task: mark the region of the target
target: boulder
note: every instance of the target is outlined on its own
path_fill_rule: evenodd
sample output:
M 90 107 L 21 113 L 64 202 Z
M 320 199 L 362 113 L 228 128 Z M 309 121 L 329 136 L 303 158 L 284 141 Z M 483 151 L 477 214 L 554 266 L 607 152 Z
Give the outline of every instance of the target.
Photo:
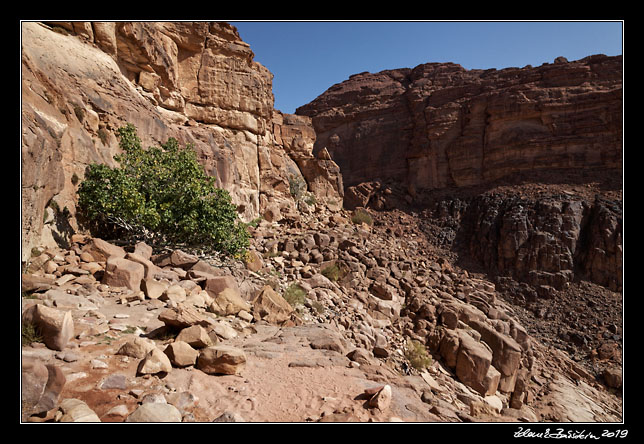
M 122 258 L 126 257 L 126 252 L 123 248 L 107 242 L 99 238 L 93 238 L 83 249 L 84 252 L 91 254 L 95 261 L 104 262 L 111 256 Z
M 59 406 L 60 416 L 57 420 L 59 422 L 101 422 L 97 414 L 84 402 L 78 399 L 70 398 L 62 401 Z
M 27 308 L 23 313 L 23 323 L 30 323 L 36 326 L 42 337 L 47 347 L 54 350 L 62 351 L 67 345 L 69 341 L 74 335 L 74 324 L 71 312 L 48 307 L 42 304 L 36 304 Z
M 137 409 L 128 416 L 125 421 L 129 423 L 135 422 L 181 422 L 182 418 L 181 412 L 177 408 L 170 404 L 164 403 L 145 403 L 140 405 Z
M 294 311 L 293 307 L 280 295 L 269 286 L 264 286 L 262 290 L 256 298 L 252 301 L 253 311 L 253 316 L 256 321 L 263 320 L 269 323 L 279 325 L 284 323 L 290 319 L 291 315 Z
M 156 274 L 160 272 L 160 268 L 156 265 L 150 260 L 136 253 L 126 253 L 125 259 L 138 263 L 144 266 L 144 278 L 148 279 L 149 278 L 153 278 Z
M 483 395 L 489 390 L 484 383 L 488 374 L 489 369 L 492 362 L 492 352 L 482 343 L 478 342 L 467 333 L 460 333 L 459 338 L 460 344 L 458 349 L 455 372 L 459 380 L 479 393 Z
M 112 256 L 107 259 L 105 272 L 102 281 L 103 284 L 109 285 L 115 287 L 126 287 L 135 291 L 139 291 L 141 287 L 141 283 L 145 276 L 145 268 L 142 264 L 123 258 L 115 256 Z
M 521 347 L 516 341 L 509 336 L 497 331 L 491 326 L 484 322 L 476 320 L 472 320 L 468 323 L 473 329 L 480 333 L 482 339 L 490 348 L 493 354 L 492 364 L 501 374 L 499 389 L 508 393 L 513 391 L 517 373 L 520 363 L 522 354 Z
M 604 382 L 605 381 L 607 386 L 618 389 L 622 386 L 622 373 L 621 369 L 617 368 L 607 368 L 603 373 Z
M 246 356 L 243 350 L 234 347 L 221 345 L 218 345 L 205 348 L 201 350 L 197 361 L 197 368 L 208 374 L 224 374 L 233 375 L 238 374 L 244 369 L 246 362 Z
M 207 278 L 205 283 L 204 288 L 213 298 L 217 297 L 219 293 L 228 288 L 235 290 L 240 294 L 239 287 L 234 277 L 229 275 L 223 276 L 216 276 Z
M 141 282 L 141 289 L 145 295 L 149 299 L 159 299 L 163 295 L 167 288 L 169 284 L 163 282 L 152 279 L 146 279 Z
M 146 355 L 156 347 L 155 343 L 151 340 L 146 338 L 139 337 L 135 337 L 130 339 L 120 347 L 116 354 L 121 355 L 127 356 L 139 359 L 143 359 Z
M 167 309 L 159 314 L 158 319 L 168 326 L 170 327 L 182 329 L 194 325 L 208 326 L 213 322 L 203 316 L 195 309 L 179 303 L 177 307 Z
M 135 254 L 147 260 L 150 260 L 152 255 L 153 251 L 152 247 L 148 245 L 144 242 L 140 241 L 135 244 L 134 253 Z
M 139 364 L 137 371 L 139 375 L 148 374 L 167 373 L 172 370 L 172 366 L 168 356 L 156 347 L 146 354 L 146 355 Z
M 162 294 L 159 299 L 163 301 L 171 301 L 175 303 L 181 303 L 186 301 L 187 297 L 186 289 L 181 286 L 177 284 L 172 284 L 166 288 Z
M 61 368 L 53 364 L 46 364 L 37 359 L 26 358 L 22 360 L 21 387 L 21 395 L 23 419 L 31 415 L 41 415 L 55 408 L 57 404 L 65 384 L 66 380 L 65 376 Z
M 181 268 L 185 270 L 189 269 L 196 264 L 200 260 L 197 256 L 187 253 L 186 253 L 181 250 L 175 250 L 171 253 L 157 256 L 152 260 L 155 264 L 161 267 L 169 266 Z
M 242 299 L 241 295 L 238 288 L 230 287 L 226 287 L 215 296 L 213 301 L 209 306 L 209 311 L 221 316 L 235 315 L 243 310 L 249 312 L 251 311 L 251 307 L 249 303 Z
M 178 339 L 165 348 L 164 352 L 168 357 L 172 365 L 179 367 L 186 367 L 195 364 L 200 353 L 192 347 L 186 342 Z
M 261 256 L 256 252 L 252 250 L 249 250 L 244 258 L 244 262 L 247 269 L 253 272 L 257 272 L 263 268 L 263 262 Z
M 213 341 L 209 336 L 207 331 L 202 326 L 198 325 L 192 325 L 192 326 L 182 329 L 178 336 L 176 337 L 175 341 L 182 341 L 188 344 L 193 347 L 198 348 L 202 348 L 207 347 L 213 345 Z
M 390 385 L 386 385 L 379 390 L 370 398 L 368 403 L 369 407 L 379 409 L 380 411 L 384 411 L 388 408 L 391 403 L 392 399 L 392 390 Z

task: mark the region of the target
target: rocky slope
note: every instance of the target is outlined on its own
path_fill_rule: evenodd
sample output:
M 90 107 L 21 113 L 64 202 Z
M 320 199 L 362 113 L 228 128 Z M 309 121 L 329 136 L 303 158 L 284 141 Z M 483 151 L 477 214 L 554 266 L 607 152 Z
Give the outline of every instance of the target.
M 466 71 L 452 64 L 428 64 L 409 70 L 358 74 L 301 109 L 293 116 L 273 110 L 270 72 L 257 62 L 234 28 L 224 23 L 23 23 L 22 38 L 22 316 L 22 421 L 160 422 L 223 421 L 282 422 L 416 421 L 431 422 L 618 422 L 622 420 L 622 183 L 618 168 L 621 163 L 621 83 L 615 79 L 621 59 L 596 56 L 576 62 L 488 72 Z M 75 189 L 89 162 L 112 163 L 119 146 L 113 132 L 127 122 L 134 123 L 147 146 L 173 137 L 195 146 L 207 171 L 231 194 L 243 219 L 263 218 L 252 231 L 251 250 L 242 261 L 157 245 L 93 238 L 75 222 Z M 369 148 L 369 162 L 354 163 L 359 151 Z
M 347 212 L 333 213 L 318 207 L 313 214 L 303 214 L 297 221 L 263 222 L 254 230 L 253 251 L 244 265 L 214 257 L 201 257 L 178 250 L 156 251 L 142 243 L 124 247 L 75 234 L 71 250 L 46 249 L 34 259 L 23 279 L 23 325 L 36 325 L 42 333 L 40 341 L 22 347 L 22 413 L 24 421 L 174 421 L 250 421 L 254 422 L 373 421 L 473 422 L 620 421 L 621 401 L 611 387 L 619 387 L 619 371 L 594 375 L 564 353 L 535 340 L 517 320 L 516 309 L 504 301 L 488 279 L 474 276 L 452 264 L 426 243 L 405 213 L 377 214 L 374 226 L 353 224 Z M 426 346 L 433 358 L 420 367 L 411 340 Z M 415 231 L 408 237 L 391 237 L 391 229 Z M 614 362 L 615 356 L 601 355 L 601 360 Z

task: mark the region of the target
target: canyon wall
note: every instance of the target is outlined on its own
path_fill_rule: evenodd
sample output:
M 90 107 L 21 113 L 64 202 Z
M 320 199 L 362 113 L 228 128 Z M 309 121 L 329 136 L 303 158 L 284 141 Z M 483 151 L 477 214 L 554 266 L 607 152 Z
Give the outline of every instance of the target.
M 75 216 L 76 190 L 89 163 L 114 164 L 113 156 L 119 152 L 116 130 L 127 123 L 135 124 L 144 146 L 158 145 L 173 136 L 182 144 L 192 144 L 208 174 L 216 177 L 218 186 L 229 191 L 243 220 L 264 216 L 273 220 L 295 213 L 296 204 L 289 186 L 294 180 L 304 183 L 320 204 L 342 205 L 343 187 L 337 166 L 327 157 L 316 158 L 312 155 L 315 133 L 308 117 L 284 115 L 273 108 L 272 75 L 268 69 L 253 60 L 254 54 L 232 25 L 224 23 L 190 22 L 23 22 L 21 35 L 22 75 L 21 91 L 22 257 L 28 259 L 32 246 L 65 242 L 79 228 Z
M 347 187 L 374 180 L 393 181 L 410 185 L 416 189 L 456 187 L 484 184 L 517 172 L 563 168 L 620 168 L 622 159 L 622 56 L 595 55 L 571 62 L 559 57 L 554 63 L 533 67 L 480 70 L 467 70 L 454 63 L 427 63 L 416 67 L 353 75 L 347 80 L 333 86 L 312 102 L 297 109 L 296 114 L 310 116 L 317 134 L 315 150 L 326 148 L 341 170 Z

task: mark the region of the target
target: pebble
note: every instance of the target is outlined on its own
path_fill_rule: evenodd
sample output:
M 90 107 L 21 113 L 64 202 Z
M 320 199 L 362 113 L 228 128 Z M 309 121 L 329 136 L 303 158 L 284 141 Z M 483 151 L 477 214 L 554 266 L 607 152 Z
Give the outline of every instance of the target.
M 104 362 L 97 359 L 94 359 L 90 361 L 90 364 L 92 369 L 106 369 L 108 368 L 108 364 Z

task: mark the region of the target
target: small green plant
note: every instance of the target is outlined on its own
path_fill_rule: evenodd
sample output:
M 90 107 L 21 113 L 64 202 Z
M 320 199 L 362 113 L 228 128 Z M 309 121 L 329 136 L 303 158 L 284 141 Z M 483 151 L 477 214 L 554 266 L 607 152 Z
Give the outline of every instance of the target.
M 303 200 L 307 205 L 312 206 L 316 204 L 317 200 L 315 195 L 307 192 L 305 198 L 304 196 Z
M 257 228 L 263 219 L 263 216 L 260 216 L 256 218 L 247 223 L 247 226 L 255 228 Z
M 65 29 L 61 27 L 57 26 L 52 27 L 52 31 L 66 36 L 69 35 L 69 32 Z
M 334 263 L 327 266 L 321 270 L 321 274 L 331 281 L 336 282 L 344 277 L 346 274 L 345 270 L 341 266 L 336 263 Z
M 283 295 L 284 299 L 292 306 L 294 307 L 299 304 L 302 305 L 306 302 L 306 293 L 304 289 L 299 285 L 297 283 L 293 283 L 286 289 Z
M 317 301 L 310 301 L 310 305 L 317 313 L 317 314 L 321 315 L 325 312 L 325 308 L 324 305 Z
M 160 234 L 171 242 L 195 245 L 232 255 L 242 254 L 249 245 L 250 236 L 244 223 L 239 220 L 235 206 L 228 191 L 214 187 L 215 179 L 206 174 L 191 145 L 181 148 L 173 137 L 159 147 L 144 149 L 133 125 L 129 124 L 118 130 L 119 143 L 124 153 L 114 157 L 121 166 L 114 168 L 101 164 L 92 164 L 87 167 L 84 181 L 80 184 L 78 205 L 81 218 L 92 231 L 99 235 L 116 236 L 119 229 L 139 233 L 151 232 Z
M 307 187 L 306 183 L 301 176 L 290 175 L 288 181 L 289 179 L 289 190 L 292 197 L 297 200 L 301 199 Z
M 107 145 L 108 138 L 109 136 L 107 131 L 103 128 L 99 128 L 98 133 L 97 131 L 98 136 L 101 141 L 103 145 Z
M 85 115 L 85 111 L 80 105 L 76 104 L 72 107 L 74 108 L 74 112 L 79 122 L 83 123 L 83 122 Z
M 369 225 L 373 225 L 373 219 L 371 215 L 370 215 L 368 211 L 362 208 L 357 208 L 353 213 L 351 217 L 351 221 L 355 224 L 360 224 L 365 223 Z
M 135 333 L 137 331 L 137 327 L 128 325 L 127 328 L 122 331 L 121 332 L 122 335 L 131 334 Z
M 43 342 L 43 339 L 38 329 L 34 324 L 30 323 L 23 323 L 21 330 L 22 330 L 21 337 L 22 346 L 27 346 L 35 342 Z
M 410 362 L 411 366 L 417 370 L 422 370 L 428 367 L 432 364 L 432 359 L 429 355 L 424 345 L 418 341 L 408 338 L 405 350 L 405 355 L 406 359 Z

